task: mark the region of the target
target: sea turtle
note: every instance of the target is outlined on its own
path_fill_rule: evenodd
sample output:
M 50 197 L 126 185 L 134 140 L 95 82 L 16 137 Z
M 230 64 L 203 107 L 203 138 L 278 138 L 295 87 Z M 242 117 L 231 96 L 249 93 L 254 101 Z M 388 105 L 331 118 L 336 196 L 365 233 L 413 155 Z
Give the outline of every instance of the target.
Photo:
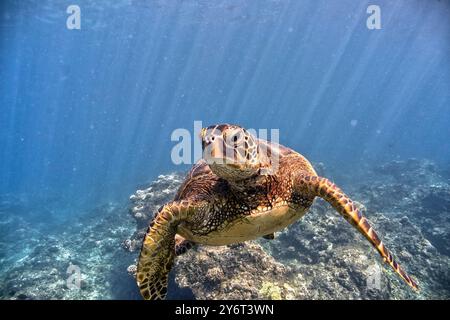
M 245 129 L 237 125 L 221 124 L 202 129 L 201 134 L 203 153 L 203 159 L 193 166 L 173 201 L 162 206 L 151 221 L 143 242 L 137 267 L 136 279 L 140 291 L 144 299 L 164 299 L 167 293 L 168 275 L 176 256 L 185 252 L 194 244 L 211 245 L 215 246 L 236 243 L 263 237 L 270 239 L 274 238 L 274 233 L 290 225 L 302 217 L 311 206 L 316 197 L 322 198 L 330 204 L 349 222 L 370 241 L 384 259 L 403 280 L 414 289 L 418 289 L 417 285 L 398 264 L 365 218 L 361 214 L 354 202 L 338 187 L 328 179 L 318 176 L 309 161 L 300 154 L 284 146 L 256 138 Z

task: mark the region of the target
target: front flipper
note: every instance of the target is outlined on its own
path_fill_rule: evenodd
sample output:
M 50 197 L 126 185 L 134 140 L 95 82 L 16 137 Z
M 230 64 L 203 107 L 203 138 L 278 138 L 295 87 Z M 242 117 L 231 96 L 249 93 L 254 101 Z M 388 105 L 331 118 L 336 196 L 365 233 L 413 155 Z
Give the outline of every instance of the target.
M 379 238 L 375 231 L 370 225 L 365 217 L 363 217 L 358 209 L 353 202 L 343 191 L 327 179 L 317 176 L 299 175 L 295 182 L 296 188 L 298 192 L 321 197 L 329 203 L 351 224 L 361 233 L 365 236 L 378 251 L 383 258 L 404 281 L 411 287 L 416 290 L 418 290 L 418 286 L 407 274 L 393 258 L 391 254 L 387 249 Z
M 168 275 L 172 267 L 175 255 L 175 237 L 178 224 L 185 219 L 189 210 L 189 204 L 186 202 L 173 202 L 162 207 L 150 224 L 143 242 L 139 258 L 136 277 L 140 292 L 144 299 L 149 300 L 155 300 L 164 299 L 167 293 Z

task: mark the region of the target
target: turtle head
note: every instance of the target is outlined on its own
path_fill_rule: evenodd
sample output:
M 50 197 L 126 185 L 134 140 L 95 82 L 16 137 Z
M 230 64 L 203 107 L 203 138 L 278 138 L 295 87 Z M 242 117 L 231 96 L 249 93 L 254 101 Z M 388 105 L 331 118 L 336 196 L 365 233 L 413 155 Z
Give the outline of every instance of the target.
M 267 167 L 267 158 L 261 154 L 257 139 L 245 129 L 237 125 L 223 124 L 206 127 L 202 129 L 201 133 L 203 157 L 210 167 L 213 172 L 218 176 L 229 181 L 242 181 L 257 176 L 261 174 L 261 169 Z

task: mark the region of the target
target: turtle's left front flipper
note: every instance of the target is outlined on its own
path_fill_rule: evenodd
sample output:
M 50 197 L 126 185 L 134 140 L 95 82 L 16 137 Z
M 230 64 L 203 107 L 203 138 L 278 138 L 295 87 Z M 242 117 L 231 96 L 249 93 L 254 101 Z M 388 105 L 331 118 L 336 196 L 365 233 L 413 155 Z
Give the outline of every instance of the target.
M 417 290 L 418 288 L 417 284 L 412 279 L 400 266 L 393 258 L 392 254 L 388 250 L 380 239 L 375 231 L 370 225 L 367 219 L 363 217 L 359 210 L 350 198 L 338 187 L 326 178 L 304 174 L 301 174 L 296 177 L 294 184 L 295 184 L 294 188 L 301 194 L 307 194 L 311 196 L 317 196 L 322 198 L 332 205 L 339 213 L 363 235 L 366 237 L 377 250 L 384 259 L 401 278 L 411 287 Z
M 167 292 L 168 276 L 173 264 L 175 256 L 175 238 L 177 227 L 187 216 L 190 209 L 188 201 L 175 201 L 161 207 L 157 214 L 150 224 L 143 242 L 139 258 L 136 277 L 140 292 L 144 299 L 149 300 L 154 300 L 165 299 Z

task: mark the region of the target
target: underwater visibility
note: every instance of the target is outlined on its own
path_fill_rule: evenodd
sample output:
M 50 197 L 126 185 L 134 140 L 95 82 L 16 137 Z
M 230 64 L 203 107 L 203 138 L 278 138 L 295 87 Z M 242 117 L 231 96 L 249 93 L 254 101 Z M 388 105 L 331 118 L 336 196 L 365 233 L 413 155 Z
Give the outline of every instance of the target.
M 319 0 L 121 0 L 25 1 L 3 0 L 0 9 L 0 300 L 186 299 L 191 300 L 409 300 L 450 299 L 450 0 L 343 1 Z

